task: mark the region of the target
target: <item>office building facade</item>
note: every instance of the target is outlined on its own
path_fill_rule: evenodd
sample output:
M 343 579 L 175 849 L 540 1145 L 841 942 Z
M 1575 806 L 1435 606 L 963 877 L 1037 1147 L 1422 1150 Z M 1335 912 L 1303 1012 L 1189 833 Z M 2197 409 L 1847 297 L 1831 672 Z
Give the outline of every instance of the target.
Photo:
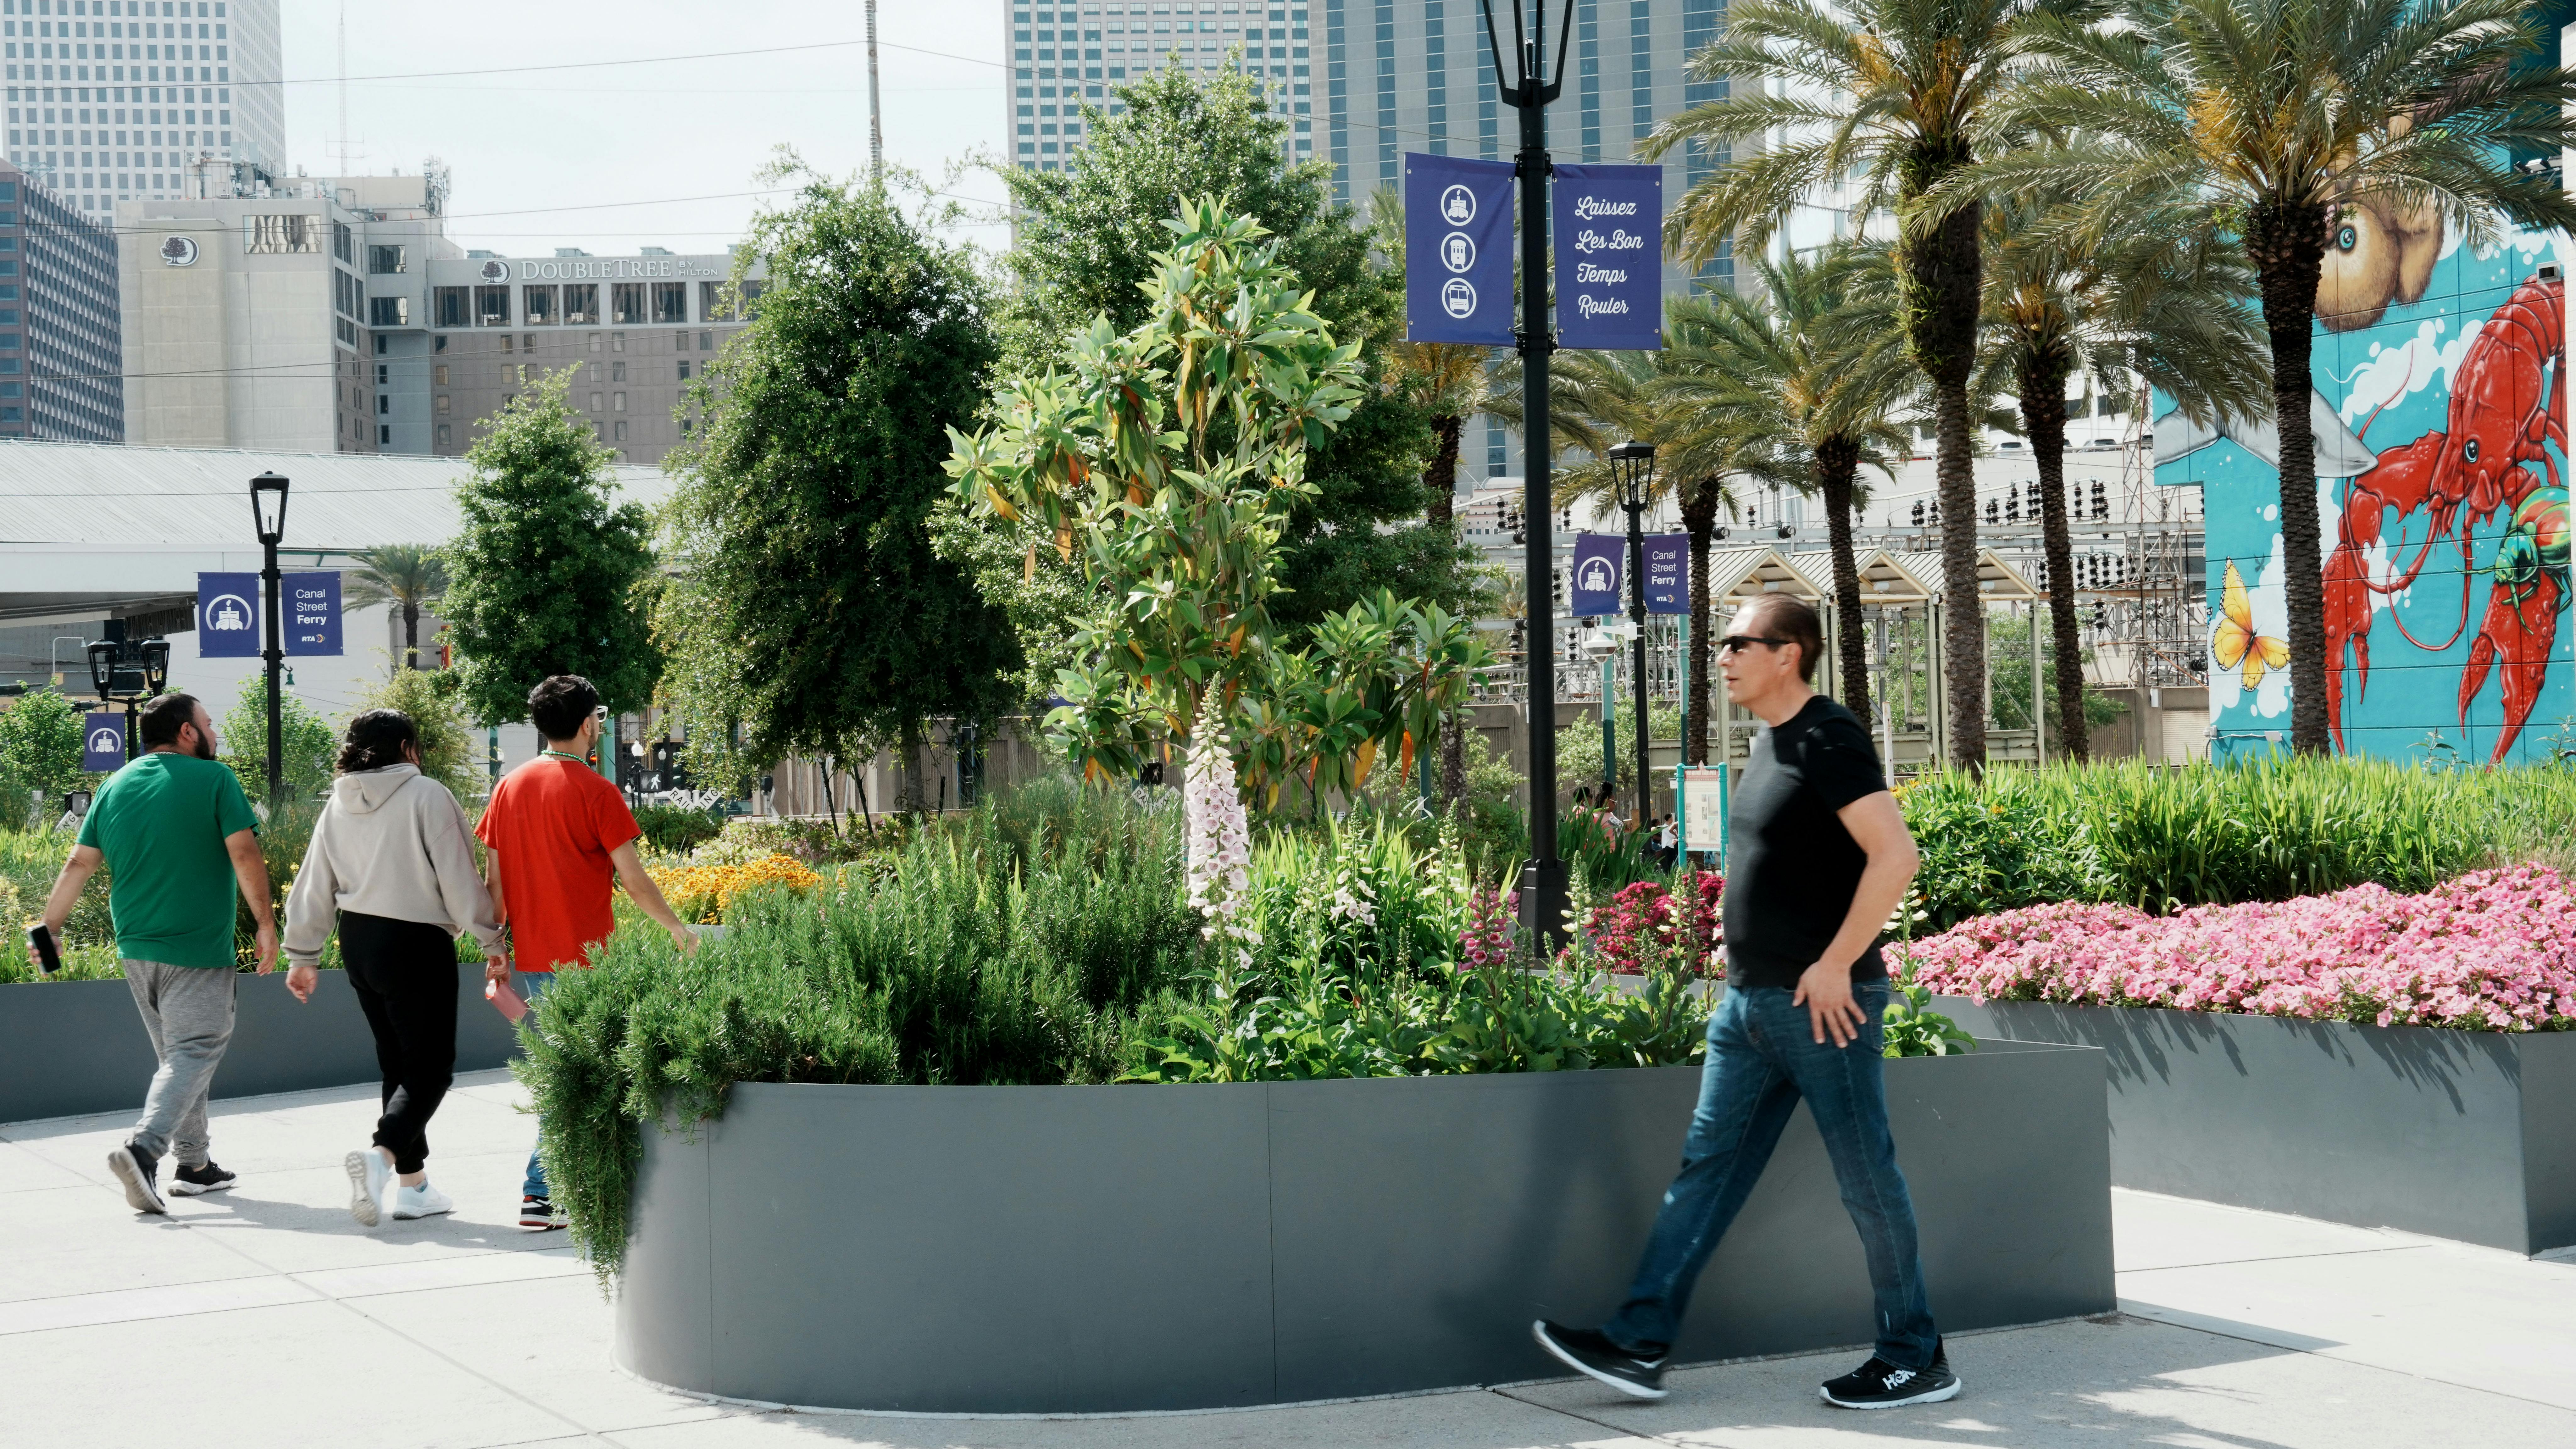
M 0 0 L 0 73 L 5 73 L 7 157 L 87 215 L 104 216 L 121 201 L 260 194 L 283 174 L 284 120 L 279 0 Z
M 1232 64 L 1259 79 L 1273 110 L 1291 123 L 1284 147 L 1291 160 L 1307 161 L 1320 154 L 1313 127 L 1313 88 L 1309 4 L 1242 3 L 1238 0 L 1147 0 L 1143 3 L 1032 4 L 1007 3 L 1011 76 L 1007 126 L 1014 164 L 1027 171 L 1063 170 L 1085 143 L 1082 105 L 1113 109 L 1107 89 L 1171 63 L 1203 77 Z
M 436 180 L 420 176 L 296 179 L 288 195 L 132 202 L 121 205 L 125 350 L 132 363 L 129 416 L 134 441 L 164 446 L 270 448 L 309 452 L 463 454 L 513 398 L 569 367 L 568 397 L 620 463 L 655 464 L 694 426 L 674 413 L 765 285 L 757 269 L 737 289 L 730 254 L 680 255 L 652 247 L 633 257 L 592 257 L 573 251 L 536 259 L 463 251 L 445 237 Z
M 121 443 L 126 436 L 119 312 L 119 240 L 104 217 L 83 215 L 26 173 L 0 162 L 0 441 L 27 438 Z

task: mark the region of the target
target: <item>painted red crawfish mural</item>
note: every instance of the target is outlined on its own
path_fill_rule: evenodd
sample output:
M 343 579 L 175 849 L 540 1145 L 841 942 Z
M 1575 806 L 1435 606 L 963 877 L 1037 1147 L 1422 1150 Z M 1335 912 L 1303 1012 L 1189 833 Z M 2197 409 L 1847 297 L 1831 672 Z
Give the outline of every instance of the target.
M 2445 650 L 2467 630 L 2472 607 L 2474 530 L 2501 515 L 2506 531 L 2485 574 L 2491 579 L 2485 610 L 2462 671 L 2457 702 L 2462 724 L 2492 670 L 2499 674 L 2505 723 L 2489 758 L 2502 760 L 2526 724 L 2546 682 L 2550 650 L 2570 598 L 2569 500 L 2548 444 L 2564 452 L 2564 282 L 2536 276 L 2526 281 L 2488 318 L 2454 372 L 2446 428 L 2378 453 L 2378 462 L 2347 485 L 2336 546 L 2324 567 L 2328 717 L 2341 748 L 2344 669 L 2349 648 L 2356 701 L 2368 688 L 2373 595 L 2393 595 L 2412 586 L 2440 545 L 2456 543 L 2462 581 L 2459 618 L 2448 639 L 2419 639 L 2392 613 L 2404 636 L 2423 649 Z M 2411 563 L 2383 583 L 2371 577 L 2368 555 L 2383 534 L 2420 510 L 2427 529 Z

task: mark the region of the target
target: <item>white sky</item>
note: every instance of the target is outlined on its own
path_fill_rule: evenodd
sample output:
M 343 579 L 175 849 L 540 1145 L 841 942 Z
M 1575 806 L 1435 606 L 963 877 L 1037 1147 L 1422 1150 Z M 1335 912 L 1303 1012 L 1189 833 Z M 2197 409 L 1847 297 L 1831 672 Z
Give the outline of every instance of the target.
M 868 157 L 866 54 L 865 29 L 862 5 L 805 0 L 738 0 L 693 4 L 640 0 L 605 7 L 489 0 L 443 0 L 437 5 L 338 4 L 338 0 L 283 0 L 284 63 L 286 91 L 288 165 L 319 176 L 340 171 L 336 31 L 346 9 L 348 75 L 364 77 L 643 59 L 780 46 L 822 47 L 754 55 L 419 79 L 357 80 L 346 87 L 352 173 L 418 172 L 427 156 L 442 157 L 454 175 L 448 234 L 462 245 L 528 256 L 571 245 L 609 256 L 656 244 L 680 252 L 716 252 L 740 237 L 760 198 L 744 194 L 782 141 L 827 175 L 863 173 Z M 1002 7 L 991 0 L 880 0 L 879 53 L 886 159 L 940 180 L 950 162 L 1004 147 Z M 996 177 L 972 171 L 949 190 L 983 202 L 1003 196 Z M 958 232 L 991 247 L 1006 240 L 998 225 Z

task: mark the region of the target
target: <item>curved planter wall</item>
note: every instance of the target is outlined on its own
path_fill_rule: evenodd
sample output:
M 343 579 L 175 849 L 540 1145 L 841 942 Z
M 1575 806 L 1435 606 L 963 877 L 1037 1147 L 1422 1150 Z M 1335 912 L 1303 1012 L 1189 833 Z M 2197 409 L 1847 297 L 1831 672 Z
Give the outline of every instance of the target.
M 2232 1014 L 1942 998 L 1937 1007 L 1975 1034 L 2100 1047 L 2108 1068 L 2113 1182 L 2124 1186 L 2374 1227 L 2388 1226 L 2532 1254 L 2576 1243 L 2576 1032 L 2514 1034 L 2312 1021 Z
M 125 980 L 26 983 L 0 986 L 0 1122 L 139 1109 L 157 1063 Z M 243 975 L 237 983 L 236 1028 L 211 1090 L 223 1098 L 380 1082 L 371 1034 L 343 971 L 322 971 L 311 1003 L 299 1003 L 285 990 L 283 969 L 269 976 Z M 481 971 L 460 966 L 457 1072 L 484 1070 L 505 1064 L 518 1048 L 514 1030 L 483 997 Z
M 1533 1317 L 1592 1323 L 1614 1308 L 1677 1160 L 1701 1074 L 1689 1068 L 1234 1085 L 1032 1088 L 737 1085 L 721 1120 L 648 1137 L 617 1313 L 617 1359 L 643 1376 L 689 1390 L 794 1404 L 932 1412 L 1128 1412 L 1289 1402 L 1558 1376 L 1526 1332 Z M 2001 1041 L 1972 1056 L 1888 1062 L 1891 1118 L 1919 1216 L 1926 1276 L 1944 1328 L 1959 1330 L 2107 1311 L 2115 1307 L 2101 1053 Z M 1684 1362 L 1868 1342 L 1873 1322 L 1863 1259 L 1812 1123 L 1802 1110 L 1704 1280 L 1676 1352 Z

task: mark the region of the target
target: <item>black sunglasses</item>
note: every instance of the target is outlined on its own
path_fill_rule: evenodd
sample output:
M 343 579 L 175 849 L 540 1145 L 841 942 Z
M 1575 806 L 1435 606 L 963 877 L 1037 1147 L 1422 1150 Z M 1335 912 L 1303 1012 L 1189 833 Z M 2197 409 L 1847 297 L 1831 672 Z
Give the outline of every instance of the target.
M 1777 648 L 1794 641 L 1783 637 L 1736 634 L 1723 635 L 1717 642 L 1717 650 L 1721 653 L 1738 653 L 1756 644 Z

